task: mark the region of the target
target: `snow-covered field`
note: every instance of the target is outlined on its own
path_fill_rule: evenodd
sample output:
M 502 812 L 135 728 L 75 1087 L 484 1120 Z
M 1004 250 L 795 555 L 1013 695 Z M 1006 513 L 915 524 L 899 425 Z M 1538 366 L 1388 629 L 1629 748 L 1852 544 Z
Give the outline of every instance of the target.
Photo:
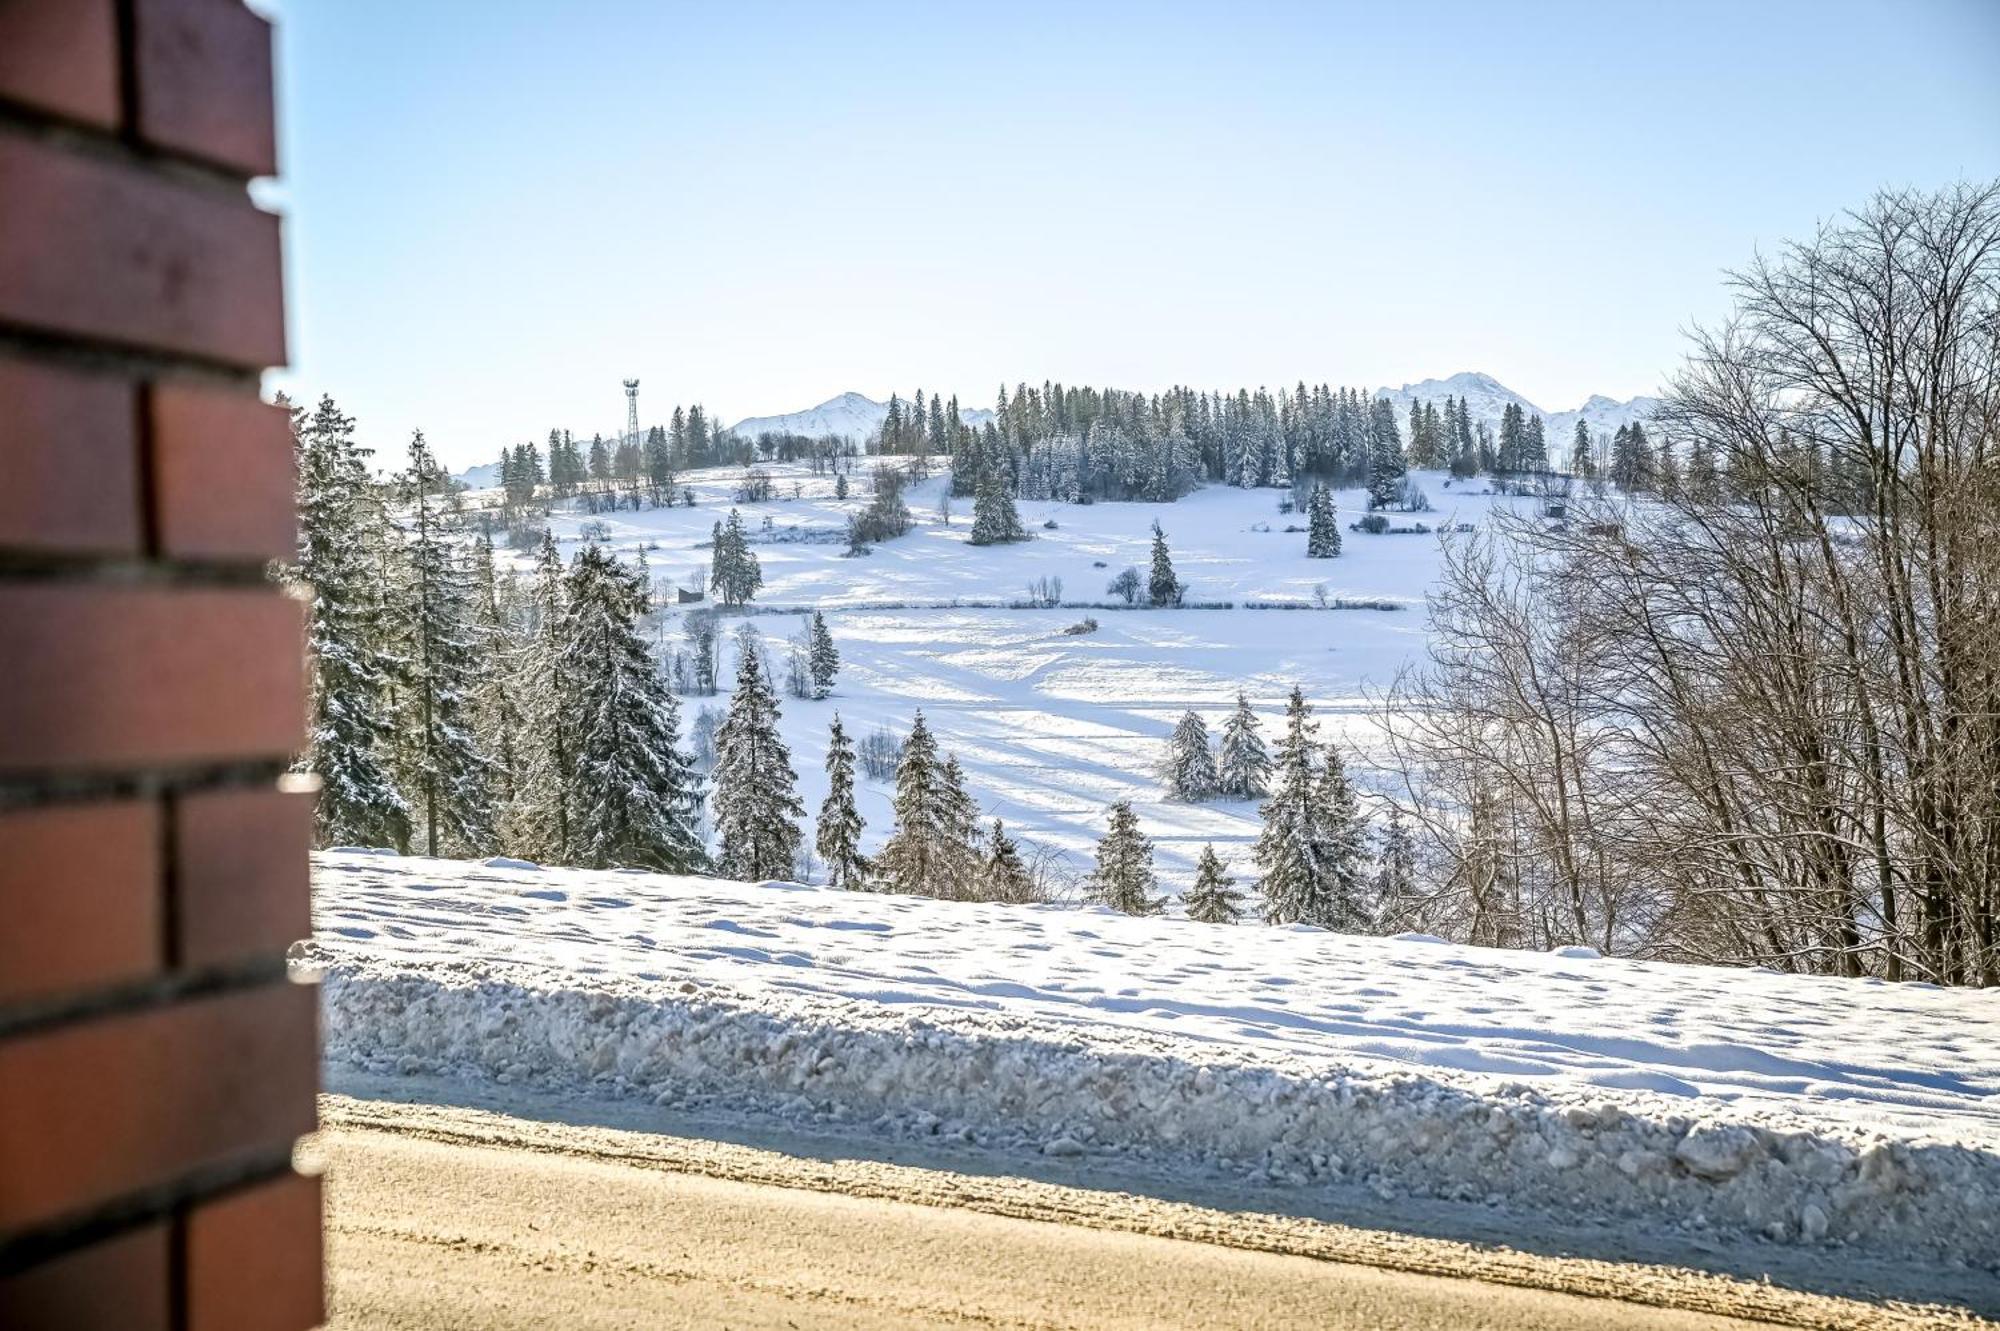
M 798 887 L 331 852 L 316 858 L 315 941 L 298 949 L 297 964 L 323 974 L 328 1058 L 376 1073 L 441 1074 L 664 1103 L 724 1101 L 1059 1155 L 1110 1152 L 1229 1168 L 1280 1188 L 1348 1186 L 1571 1214 L 1627 1215 L 1683 1227 L 2000 1266 L 2000 1007 L 1991 993 L 1335 935 L 1308 928 L 1214 927 L 1073 908 L 980 906 Z
M 859 558 L 843 558 L 844 544 L 775 540 L 789 532 L 837 533 L 869 497 L 865 470 L 857 470 L 849 500 L 834 499 L 832 477 L 811 477 L 803 466 L 771 466 L 780 498 L 739 507 L 765 576 L 751 618 L 775 655 L 813 608 L 824 610 L 844 663 L 833 698 L 818 702 L 785 698 L 783 726 L 809 813 L 823 799 L 826 726 L 836 710 L 857 741 L 882 725 L 904 734 L 916 707 L 965 766 L 974 799 L 1032 845 L 1069 853 L 1072 868 L 1085 868 L 1111 801 L 1132 798 L 1168 889 L 1184 888 L 1207 840 L 1244 875 L 1258 822 L 1254 802 L 1169 803 L 1154 771 L 1166 736 L 1184 709 L 1198 709 L 1216 733 L 1239 688 L 1246 690 L 1274 746 L 1285 695 L 1296 682 L 1314 703 L 1326 739 L 1358 728 L 1365 683 L 1383 684 L 1424 645 L 1424 591 L 1437 573 L 1436 535 L 1344 533 L 1344 554 L 1335 560 L 1306 559 L 1303 515 L 1278 512 L 1282 492 L 1210 486 L 1173 504 L 1021 502 L 1021 517 L 1035 539 L 1011 546 L 969 546 L 971 501 L 958 498 L 948 525 L 937 511 L 947 480 L 941 471 L 906 494 L 917 528 Z M 742 469 L 728 467 L 688 476 L 698 505 L 601 515 L 558 513 L 550 523 L 566 557 L 580 545 L 585 524 L 603 523 L 606 544 L 628 559 L 643 551 L 657 584 L 701 585 L 713 523 L 726 515 Z M 1146 570 L 1154 520 L 1161 522 L 1190 601 L 1234 603 L 1233 610 L 1005 609 L 1041 577 L 1062 579 L 1064 601 L 1107 602 L 1106 584 L 1128 565 Z M 1402 521 L 1481 522 L 1496 501 L 1481 481 L 1450 488 L 1443 474 L 1418 474 L 1435 510 Z M 870 850 L 887 837 L 892 820 L 887 782 L 863 782 L 858 794 Z M 666 647 L 680 645 L 683 611 L 668 609 L 657 631 Z M 1343 527 L 1363 511 L 1360 491 L 1337 495 Z M 1323 587 L 1326 601 L 1375 602 L 1391 608 L 1317 609 L 1315 593 Z M 726 698 L 684 699 L 684 730 L 701 704 L 724 706 Z M 1092 634 L 1063 633 L 1088 614 L 1100 624 Z M 724 683 L 733 672 L 732 648 L 724 647 Z

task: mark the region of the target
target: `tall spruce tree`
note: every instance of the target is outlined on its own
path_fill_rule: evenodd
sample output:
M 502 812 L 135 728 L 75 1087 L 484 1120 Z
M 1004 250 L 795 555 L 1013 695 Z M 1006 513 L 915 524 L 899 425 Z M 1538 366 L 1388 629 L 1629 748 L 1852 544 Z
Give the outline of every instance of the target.
M 1183 900 L 1188 917 L 1196 922 L 1212 924 L 1237 924 L 1243 916 L 1243 894 L 1235 889 L 1235 879 L 1227 875 L 1225 866 L 1219 859 L 1211 842 L 1205 845 L 1198 861 L 1195 881 Z
M 1397 808 L 1392 805 L 1387 822 L 1382 832 L 1372 888 L 1375 919 L 1380 927 L 1406 929 L 1413 927 L 1415 909 L 1418 903 L 1415 844 L 1408 827 Z
M 1166 540 L 1160 524 L 1156 521 L 1152 524 L 1152 545 L 1148 592 L 1150 604 L 1156 607 L 1174 606 L 1179 604 L 1184 590 L 1175 573 Z
M 561 697 L 557 710 L 559 723 L 574 742 L 567 800 L 574 859 L 592 868 L 626 865 L 679 873 L 706 868 L 707 858 L 698 836 L 699 780 L 690 757 L 679 747 L 677 701 L 662 679 L 638 626 L 646 595 L 637 575 L 595 545 L 578 552 L 564 581 L 565 635 L 560 656 Z
M 384 760 L 390 726 L 383 697 L 395 665 L 385 652 L 375 574 L 367 553 L 377 542 L 366 529 L 383 521 L 367 473 L 364 453 L 353 439 L 354 423 L 325 395 L 311 415 L 294 414 L 298 451 L 299 531 L 294 580 L 308 590 L 309 713 L 307 743 L 299 765 L 319 777 L 321 787 L 314 814 L 317 843 L 407 847 L 411 813 Z
M 1170 735 L 1163 767 L 1170 798 L 1186 801 L 1200 801 L 1212 798 L 1220 791 L 1220 779 L 1206 726 L 1200 714 L 1190 709 L 1183 714 Z
M 1307 505 L 1308 523 L 1307 556 L 1313 558 L 1336 558 L 1341 552 L 1342 540 L 1331 494 L 1323 484 L 1315 484 Z
M 463 563 L 463 529 L 458 512 L 447 500 L 450 482 L 418 430 L 412 440 L 400 490 L 410 516 L 406 539 L 407 573 L 403 597 L 410 654 L 404 710 L 415 724 L 402 730 L 399 763 L 416 803 L 425 854 L 437 856 L 442 848 L 464 856 L 489 852 L 494 839 L 490 765 L 474 734 L 475 699 L 487 662 L 480 656 L 471 576 Z
M 980 877 L 978 808 L 969 791 L 964 771 L 956 754 L 948 755 L 940 774 L 943 815 L 943 894 L 959 899 L 977 897 Z
M 1164 908 L 1164 899 L 1158 896 L 1151 841 L 1141 833 L 1130 801 L 1121 799 L 1110 807 L 1108 828 L 1097 848 L 1095 869 L 1089 880 L 1090 898 L 1121 913 L 1138 916 L 1158 914 Z
M 856 805 L 854 790 L 855 753 L 837 712 L 830 724 L 825 769 L 829 778 L 829 791 L 820 808 L 816 830 L 816 849 L 821 859 L 829 885 L 842 890 L 859 890 L 865 886 L 869 865 L 859 849 L 863 823 Z
M 831 695 L 840 664 L 840 658 L 822 613 L 816 609 L 811 616 L 808 645 L 808 663 L 812 697 L 816 699 L 825 699 Z
M 779 732 L 779 703 L 759 653 L 746 639 L 725 720 L 716 734 L 713 811 L 720 842 L 718 868 L 724 876 L 746 880 L 780 879 L 792 876 L 801 840 L 798 820 L 805 812 L 796 792 L 796 778 L 788 749 Z
M 1261 799 L 1266 795 L 1272 763 L 1260 735 L 1260 724 L 1245 695 L 1239 691 L 1235 708 L 1224 724 L 1221 746 L 1221 759 L 1218 772 L 1220 794 L 1233 799 Z
M 998 464 L 989 460 L 981 469 L 976 491 L 973 523 L 968 543 L 979 546 L 1027 540 L 1029 535 L 1022 525 L 1013 497 L 1006 487 Z
M 1629 493 L 1638 493 L 1651 488 L 1654 480 L 1655 461 L 1651 445 L 1641 424 L 1634 422 L 1618 428 L 1613 438 L 1608 473 L 1612 484 Z
M 1570 470 L 1572 474 L 1581 478 L 1588 479 L 1594 475 L 1595 463 L 1593 444 L 1589 426 L 1584 420 L 1579 419 L 1576 423 L 1571 449 Z
M 1324 908 L 1312 922 L 1342 931 L 1355 932 L 1367 930 L 1373 923 L 1367 897 L 1367 881 L 1370 862 L 1368 826 L 1359 813 L 1358 799 L 1337 752 L 1330 745 L 1322 750 L 1317 795 L 1324 849 L 1322 855 Z
M 1255 849 L 1266 921 L 1273 924 L 1304 923 L 1337 930 L 1352 930 L 1366 926 L 1367 916 L 1358 891 L 1363 860 L 1362 833 L 1353 809 L 1353 797 L 1335 756 L 1329 753 L 1323 767 L 1310 710 L 1301 690 L 1295 686 L 1288 701 L 1287 726 L 1277 757 L 1275 787 L 1262 809 L 1263 826 Z
M 538 552 L 528 603 L 530 626 L 514 675 L 525 708 L 513 833 L 521 850 L 536 859 L 552 863 L 573 863 L 576 843 L 571 804 L 575 786 L 576 738 L 571 729 L 571 692 L 567 650 L 572 629 L 565 571 L 553 538 L 545 530 Z
M 1367 485 L 1370 509 L 1387 508 L 1400 502 L 1403 481 L 1407 468 L 1393 406 L 1388 399 L 1377 397 L 1371 412 Z
M 1033 878 L 1022 859 L 1016 842 L 1007 835 L 1000 819 L 995 818 L 989 835 L 984 866 L 984 899 L 1007 904 L 1023 904 L 1036 900 L 1037 894 Z
M 502 604 L 492 542 L 483 535 L 476 542 L 474 561 L 476 600 L 474 627 L 479 639 L 478 654 L 485 663 L 476 683 L 474 698 L 475 733 L 491 767 L 491 793 L 497 844 L 503 849 L 513 848 L 522 764 L 521 740 L 524 718 L 517 689 L 519 647 L 513 622 Z
M 725 523 L 715 524 L 712 549 L 710 587 L 724 606 L 740 606 L 747 603 L 762 585 L 761 569 L 756 554 L 749 547 L 739 512 L 732 507 Z
M 947 842 L 949 812 L 935 741 L 919 709 L 902 750 L 896 773 L 895 822 L 890 838 L 874 858 L 874 871 L 882 890 L 927 896 L 942 895 L 943 876 L 949 871 L 951 855 Z

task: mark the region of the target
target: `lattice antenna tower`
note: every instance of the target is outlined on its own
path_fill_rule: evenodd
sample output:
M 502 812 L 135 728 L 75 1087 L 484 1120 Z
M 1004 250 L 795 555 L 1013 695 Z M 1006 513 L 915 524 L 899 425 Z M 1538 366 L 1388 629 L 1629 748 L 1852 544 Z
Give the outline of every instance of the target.
M 634 378 L 622 380 L 628 405 L 627 422 L 627 441 L 636 444 L 641 443 L 639 428 L 638 399 L 639 379 Z

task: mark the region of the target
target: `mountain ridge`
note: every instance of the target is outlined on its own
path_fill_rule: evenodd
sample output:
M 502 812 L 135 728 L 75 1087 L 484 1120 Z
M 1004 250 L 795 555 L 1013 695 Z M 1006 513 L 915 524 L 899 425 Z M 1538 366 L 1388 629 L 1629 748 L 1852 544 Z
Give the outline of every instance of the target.
M 1411 401 L 1438 401 L 1447 396 L 1464 399 L 1474 421 L 1497 431 L 1504 408 L 1510 403 L 1543 418 L 1546 438 L 1552 453 L 1567 445 L 1579 420 L 1585 421 L 1593 431 L 1611 431 L 1648 417 L 1661 405 L 1658 396 L 1642 395 L 1621 401 L 1596 393 L 1574 410 L 1550 412 L 1482 371 L 1465 371 L 1440 379 L 1428 379 L 1392 388 L 1385 386 L 1373 390 L 1373 395 L 1391 400 L 1401 421 L 1406 421 Z

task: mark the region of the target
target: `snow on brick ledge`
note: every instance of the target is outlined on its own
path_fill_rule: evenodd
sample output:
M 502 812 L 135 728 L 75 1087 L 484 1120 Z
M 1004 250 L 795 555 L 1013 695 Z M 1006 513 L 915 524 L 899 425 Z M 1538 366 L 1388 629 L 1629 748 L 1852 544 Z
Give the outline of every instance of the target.
M 1987 993 L 1333 935 L 1319 931 L 1126 919 L 1095 910 L 966 906 L 804 887 L 330 853 L 316 857 L 315 942 L 299 948 L 295 964 L 323 972 L 327 1057 L 380 1072 L 428 1072 L 659 1101 L 715 1096 L 771 1108 L 965 1134 L 1055 1153 L 1126 1150 L 1192 1158 L 1294 1187 L 1350 1180 L 1390 1193 L 1502 1201 L 1515 1208 L 1622 1215 L 2000 1268 L 2000 1005 Z

